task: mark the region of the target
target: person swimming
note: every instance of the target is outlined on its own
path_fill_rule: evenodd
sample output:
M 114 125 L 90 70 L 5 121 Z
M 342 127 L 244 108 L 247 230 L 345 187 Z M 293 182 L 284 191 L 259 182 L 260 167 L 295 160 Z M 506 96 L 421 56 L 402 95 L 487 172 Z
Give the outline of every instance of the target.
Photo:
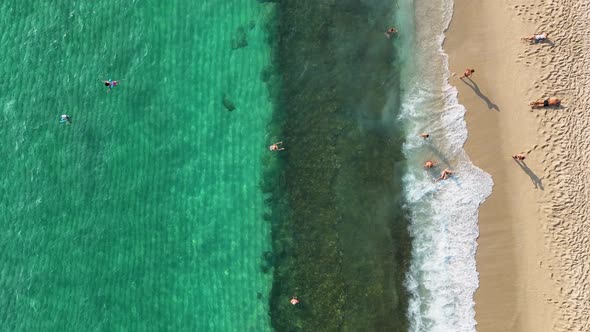
M 108 92 L 110 92 L 110 90 L 118 85 L 120 81 L 114 81 L 109 79 L 108 81 L 103 81 L 104 85 L 109 88 L 107 91 Z
M 283 144 L 282 140 L 281 142 L 277 142 L 269 146 L 269 150 L 272 151 L 281 151 L 286 149 L 283 149 L 285 148 L 278 146 Z
M 385 33 L 385 35 L 388 39 L 392 37 L 391 36 L 399 32 L 398 31 L 396 28 L 390 27 Z
M 61 115 L 60 119 L 60 123 L 63 124 L 67 124 L 65 125 L 71 124 L 71 117 L 69 115 L 65 114 L 64 114 L 62 115 Z

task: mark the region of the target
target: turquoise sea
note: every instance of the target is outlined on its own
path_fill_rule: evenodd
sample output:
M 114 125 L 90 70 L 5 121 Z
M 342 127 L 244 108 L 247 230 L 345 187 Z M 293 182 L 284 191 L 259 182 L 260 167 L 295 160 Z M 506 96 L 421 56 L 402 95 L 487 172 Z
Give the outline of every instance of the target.
M 272 103 L 261 73 L 272 61 L 265 23 L 273 15 L 273 7 L 253 0 L 155 1 L 75 1 L 71 0 L 39 1 L 3 1 L 0 6 L 2 53 L 0 105 L 2 120 L 0 219 L 0 327 L 7 331 L 167 331 L 269 331 L 268 308 L 272 274 L 265 267 L 265 252 L 271 251 L 270 228 L 262 216 L 267 213 L 260 188 L 263 156 L 269 153 L 266 127 L 272 114 Z M 109 94 L 101 80 L 122 80 Z M 67 126 L 59 123 L 60 114 L 70 114 L 74 123 Z M 223 99 L 236 105 L 230 113 L 223 104 Z

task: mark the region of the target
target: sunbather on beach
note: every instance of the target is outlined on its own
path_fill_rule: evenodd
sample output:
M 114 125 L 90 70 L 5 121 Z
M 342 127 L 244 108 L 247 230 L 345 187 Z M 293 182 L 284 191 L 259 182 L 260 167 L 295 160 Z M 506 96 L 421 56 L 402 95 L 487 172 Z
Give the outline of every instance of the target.
M 448 177 L 454 173 L 453 171 L 447 168 L 446 169 L 442 171 L 440 177 L 434 182 L 437 182 L 441 180 L 445 180 L 449 178 Z
M 534 101 L 533 101 L 528 104 L 532 107 L 531 108 L 535 109 L 552 106 L 560 106 L 561 100 L 555 97 L 550 97 L 552 98 L 544 99 L 546 100 L 541 99 Z
M 548 36 L 548 34 L 544 32 L 540 32 L 542 33 L 537 33 L 527 37 L 522 38 L 525 40 L 526 40 L 537 43 L 543 42 L 547 40 Z
M 435 161 L 431 161 L 429 160 L 425 162 L 423 166 L 428 169 L 429 169 L 437 165 L 437 162 Z

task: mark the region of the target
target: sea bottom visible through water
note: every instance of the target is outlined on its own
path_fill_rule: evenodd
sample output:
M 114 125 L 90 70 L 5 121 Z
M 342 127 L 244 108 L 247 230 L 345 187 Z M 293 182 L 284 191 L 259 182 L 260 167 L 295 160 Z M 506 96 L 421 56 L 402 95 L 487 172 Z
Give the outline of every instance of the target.
M 276 43 L 278 55 L 276 61 L 282 77 L 278 111 L 273 116 L 272 125 L 286 145 L 286 150 L 280 154 L 279 167 L 267 169 L 264 188 L 271 193 L 274 273 L 270 310 L 273 327 L 278 331 L 404 331 L 407 327 L 406 311 L 407 299 L 404 283 L 410 249 L 400 184 L 406 161 L 401 150 L 404 134 L 397 117 L 400 105 L 400 60 L 396 55 L 396 40 L 386 38 L 384 32 L 393 21 L 395 6 L 391 1 L 338 1 L 284 0 L 279 3 Z M 301 301 L 296 307 L 288 303 L 293 295 Z
M 273 6 L 253 0 L 205 1 L 36 1 L 4 1 L 0 5 L 0 20 L 6 23 L 1 33 L 3 52 L 0 74 L 3 84 L 0 103 L 4 125 L 0 127 L 1 210 L 0 219 L 0 326 L 8 331 L 269 331 L 268 306 L 272 275 L 266 259 L 271 248 L 269 223 L 262 218 L 267 211 L 260 188 L 263 157 L 269 153 L 266 127 L 273 110 L 267 86 L 263 80 L 271 63 L 271 50 L 266 42 L 267 24 L 273 16 Z M 100 80 L 121 80 L 120 84 L 109 92 Z M 72 125 L 59 124 L 60 115 L 66 113 L 72 117 Z

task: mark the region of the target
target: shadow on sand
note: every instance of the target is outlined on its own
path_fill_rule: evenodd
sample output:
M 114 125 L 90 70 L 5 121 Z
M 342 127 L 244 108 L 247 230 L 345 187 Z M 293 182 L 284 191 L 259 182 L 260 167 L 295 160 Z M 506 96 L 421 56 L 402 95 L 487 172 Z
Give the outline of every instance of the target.
M 472 89 L 480 98 L 486 102 L 488 109 L 493 109 L 499 112 L 500 110 L 498 106 L 490 100 L 487 96 L 482 93 L 478 86 L 471 78 L 467 77 L 467 79 L 461 79 L 461 81 Z
M 545 45 L 549 45 L 550 47 L 554 47 L 555 45 L 555 44 L 552 40 L 548 39 L 548 38 L 542 41 L 539 41 L 529 40 L 525 38 L 523 40 L 527 41 L 529 45 L 538 45 L 542 46 Z
M 544 190 L 544 188 L 541 179 L 528 167 L 524 161 L 520 161 L 515 159 L 515 161 L 520 167 L 530 178 L 534 185 L 536 189 Z

